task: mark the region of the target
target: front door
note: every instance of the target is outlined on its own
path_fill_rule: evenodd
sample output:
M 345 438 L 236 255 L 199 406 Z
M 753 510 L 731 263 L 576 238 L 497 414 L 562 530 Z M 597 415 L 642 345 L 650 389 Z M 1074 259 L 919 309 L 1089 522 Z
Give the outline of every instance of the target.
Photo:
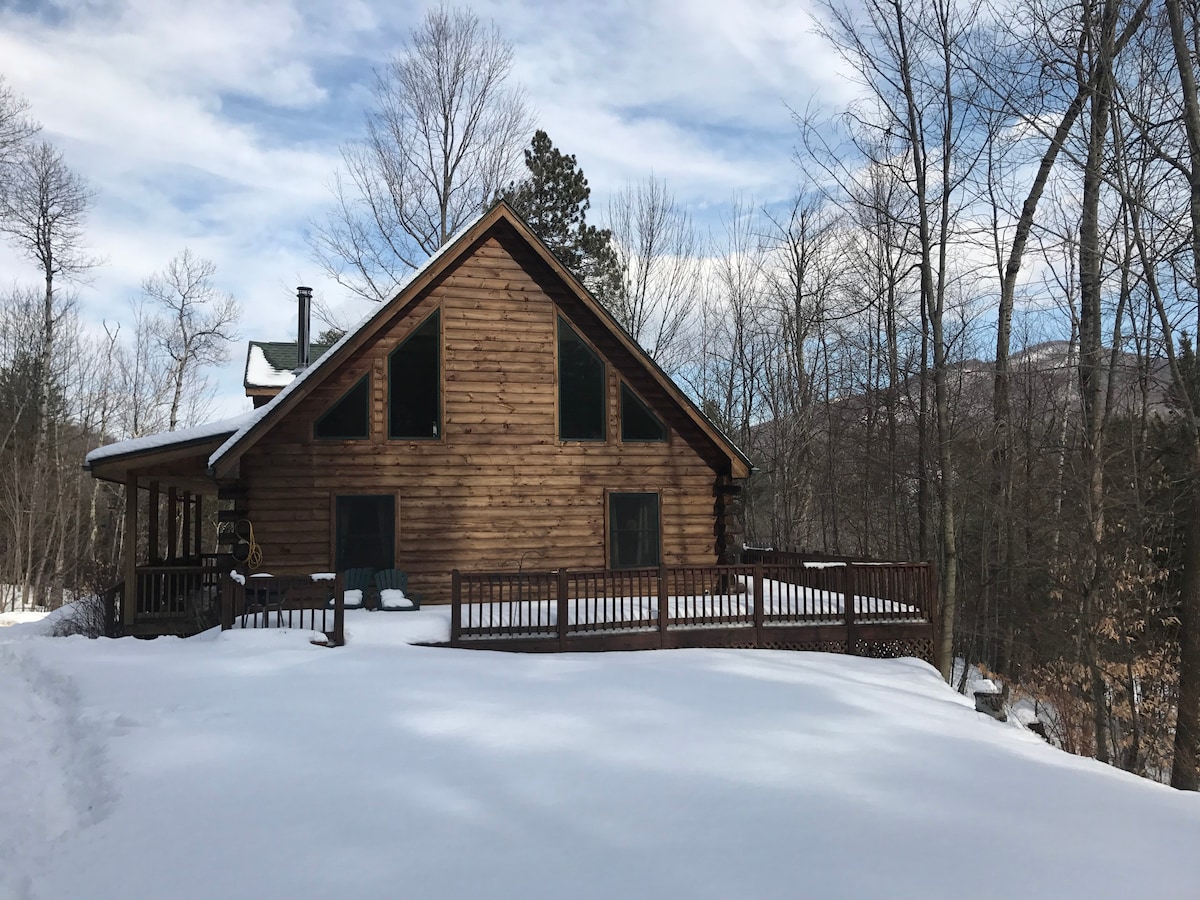
M 353 568 L 390 569 L 395 567 L 395 520 L 396 503 L 394 495 L 355 495 L 336 497 L 335 529 L 336 537 L 335 565 L 338 572 Z

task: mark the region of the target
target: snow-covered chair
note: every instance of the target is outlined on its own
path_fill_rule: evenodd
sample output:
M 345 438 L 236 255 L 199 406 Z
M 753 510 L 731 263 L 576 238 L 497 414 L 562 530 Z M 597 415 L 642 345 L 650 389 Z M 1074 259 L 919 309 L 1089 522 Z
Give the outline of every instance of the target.
M 420 609 L 420 600 L 407 594 L 408 582 L 408 577 L 405 572 L 397 569 L 385 569 L 375 573 L 374 578 L 376 588 L 380 598 L 379 609 L 392 611 Z
M 344 604 L 346 609 L 354 609 L 363 607 L 372 577 L 376 570 L 372 567 L 357 567 L 348 569 L 343 572 L 344 596 Z

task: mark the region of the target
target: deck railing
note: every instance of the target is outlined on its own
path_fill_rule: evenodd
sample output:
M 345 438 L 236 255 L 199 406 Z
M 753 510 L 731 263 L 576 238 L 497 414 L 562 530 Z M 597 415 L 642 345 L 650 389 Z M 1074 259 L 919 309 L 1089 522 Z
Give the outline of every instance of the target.
M 874 646 L 890 640 L 904 641 L 931 628 L 937 590 L 928 564 L 758 563 L 726 566 L 666 566 L 650 569 L 467 573 L 456 570 L 452 576 L 451 644 L 464 645 L 521 643 L 524 649 L 552 649 L 705 645 L 704 630 L 721 631 L 710 638 L 714 645 L 735 643 L 753 646 L 793 645 L 800 641 L 796 627 L 825 630 L 806 634 L 815 642 L 828 644 L 840 641 L 853 653 L 861 638 Z
M 323 633 L 332 646 L 344 645 L 345 588 L 342 574 L 328 577 L 307 575 L 234 577 L 230 572 L 221 578 L 221 598 L 220 623 L 223 631 L 235 628 L 281 628 L 306 629 Z

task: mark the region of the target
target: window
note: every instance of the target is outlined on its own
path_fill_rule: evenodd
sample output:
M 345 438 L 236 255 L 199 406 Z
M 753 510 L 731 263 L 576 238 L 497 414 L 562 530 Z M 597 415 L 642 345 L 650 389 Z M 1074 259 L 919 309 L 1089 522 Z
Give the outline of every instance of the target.
M 559 439 L 564 440 L 606 440 L 605 364 L 561 316 L 558 321 L 559 415 Z
M 319 439 L 365 439 L 369 437 L 369 376 L 364 376 L 337 401 L 314 423 L 314 436 Z
M 620 396 L 621 440 L 626 442 L 649 441 L 665 441 L 667 437 L 666 429 L 663 423 L 635 393 L 622 382 Z
M 659 495 L 655 493 L 609 493 L 610 568 L 654 567 L 661 564 Z
M 335 562 L 337 571 L 362 567 L 381 569 L 393 568 L 395 559 L 395 498 L 390 495 L 336 496 L 336 516 L 335 527 L 336 539 Z
M 440 314 L 436 310 L 402 343 L 390 354 L 388 367 L 389 419 L 389 438 L 438 438 L 440 431 Z

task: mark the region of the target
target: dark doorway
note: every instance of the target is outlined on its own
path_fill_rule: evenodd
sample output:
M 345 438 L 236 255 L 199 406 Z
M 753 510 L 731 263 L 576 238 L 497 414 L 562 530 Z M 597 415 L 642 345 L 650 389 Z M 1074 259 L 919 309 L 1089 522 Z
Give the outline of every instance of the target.
M 336 571 L 364 567 L 379 569 L 395 568 L 395 498 L 391 495 L 361 495 L 357 496 L 337 496 L 336 501 Z

